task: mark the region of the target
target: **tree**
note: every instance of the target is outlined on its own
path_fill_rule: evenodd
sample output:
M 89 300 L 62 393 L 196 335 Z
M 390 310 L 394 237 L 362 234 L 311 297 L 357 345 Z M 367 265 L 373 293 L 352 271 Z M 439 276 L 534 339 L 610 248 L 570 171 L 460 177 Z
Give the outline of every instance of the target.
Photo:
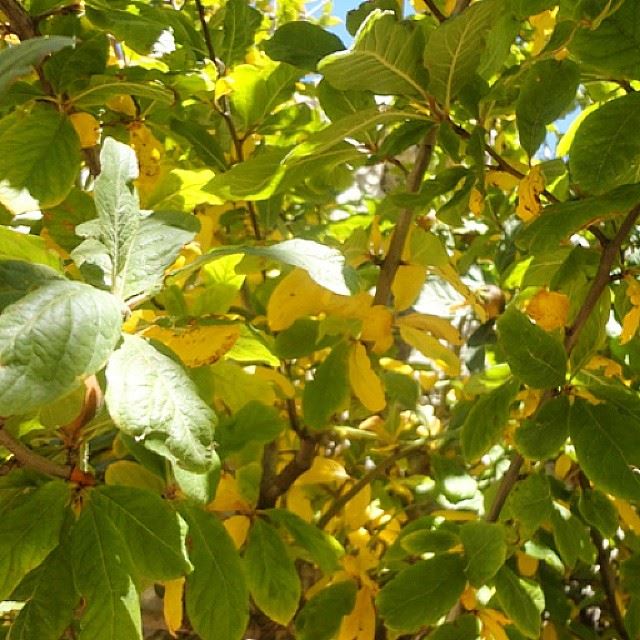
M 418 0 L 407 16 L 390 0 L 367 0 L 346 15 L 351 44 L 331 33 L 329 9 L 314 19 L 298 1 L 234 0 L 0 0 L 0 446 L 0 592 L 4 615 L 0 636 L 13 640 L 133 640 L 148 635 L 214 640 L 535 639 L 640 638 L 640 516 L 640 357 L 637 217 L 640 213 L 640 8 L 635 0 Z M 161 599 L 160 625 L 140 599 Z

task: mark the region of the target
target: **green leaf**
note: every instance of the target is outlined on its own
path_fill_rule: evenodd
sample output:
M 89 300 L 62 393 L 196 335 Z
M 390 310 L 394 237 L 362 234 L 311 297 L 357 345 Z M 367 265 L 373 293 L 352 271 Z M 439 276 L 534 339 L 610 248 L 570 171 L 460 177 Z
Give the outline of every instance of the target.
M 585 490 L 581 493 L 578 506 L 581 515 L 589 524 L 597 529 L 606 537 L 612 537 L 618 528 L 618 513 L 611 500 L 599 490 Z
M 9 508 L 3 510 L 0 525 L 0 557 L 1 561 L 0 582 L 0 600 L 6 600 L 25 575 L 40 565 L 51 551 L 58 545 L 61 528 L 67 513 L 67 505 L 70 499 L 70 485 L 60 481 L 52 481 L 43 485 L 31 493 L 19 495 Z
M 377 598 L 378 611 L 388 627 L 396 631 L 408 633 L 416 631 L 424 626 L 434 624 L 456 604 L 465 587 L 466 581 L 463 558 L 449 554 L 420 561 L 401 572 L 383 587 Z
M 184 513 L 189 525 L 189 534 L 192 544 L 190 554 L 195 570 L 187 577 L 186 608 L 195 632 L 205 640 L 242 640 L 249 617 L 249 596 L 240 559 L 232 541 L 220 521 L 213 515 L 192 507 L 184 506 Z
M 471 584 L 478 588 L 488 582 L 504 564 L 506 557 L 507 549 L 505 528 L 502 524 L 477 521 L 464 524 L 460 529 L 459 534 L 465 550 L 465 573 Z
M 38 106 L 27 112 L 15 112 L 0 121 L 0 202 L 15 213 L 20 213 L 53 206 L 61 202 L 70 191 L 80 169 L 80 143 L 77 135 L 67 116 L 47 106 Z
M 592 482 L 599 488 L 618 497 L 630 500 L 640 500 L 640 476 L 636 471 L 640 466 L 640 423 L 621 412 L 611 404 L 591 405 L 577 397 L 570 411 L 569 429 L 572 441 L 581 467 Z
M 448 112 L 451 101 L 470 80 L 478 68 L 485 48 L 485 40 L 495 18 L 496 5 L 490 0 L 486 0 L 475 4 L 458 16 L 443 23 L 429 36 L 424 54 L 424 63 L 429 72 L 429 89 Z
M 515 432 L 514 437 L 516 447 L 525 457 L 537 460 L 545 460 L 554 456 L 564 444 L 569 434 L 568 422 L 569 418 L 569 401 L 566 395 L 562 395 L 547 401 L 531 419 L 525 420 Z
M 31 0 L 27 3 L 29 8 L 29 13 L 34 16 L 37 16 L 50 11 L 73 4 L 73 0 Z
M 552 8 L 558 4 L 558 0 L 511 0 L 510 5 L 510 9 L 518 18 L 523 19 L 533 15 L 536 15 L 544 11 Z
M 300 580 L 293 562 L 289 556 L 285 545 L 275 529 L 263 520 L 258 519 L 252 524 L 244 554 L 244 566 L 250 592 L 255 603 L 268 617 L 285 626 L 290 622 L 297 609 L 301 594 Z
M 287 63 L 309 71 L 315 71 L 318 63 L 321 59 L 330 54 L 345 48 L 339 37 L 325 30 L 318 25 L 307 21 L 292 21 L 284 24 L 277 29 L 271 38 L 263 43 L 264 49 L 268 56 L 274 60 Z
M 555 250 L 562 241 L 598 220 L 605 220 L 624 215 L 634 206 L 640 202 L 640 185 L 624 185 L 600 196 L 583 198 L 576 200 L 552 204 L 544 208 L 542 214 L 532 222 L 517 236 L 516 241 L 519 246 L 525 248 L 531 253 L 537 254 L 547 251 Z
M 335 538 L 313 525 L 308 523 L 293 512 L 283 509 L 270 509 L 266 512 L 271 521 L 285 527 L 297 544 L 306 550 L 323 572 L 330 573 L 338 570 L 340 566 L 339 560 L 344 554 L 344 548 Z
M 217 54 L 227 67 L 231 67 L 235 63 L 244 59 L 246 52 L 254 42 L 255 33 L 261 24 L 262 14 L 245 0 L 229 0 L 225 5 L 223 28 L 223 42 Z
M 429 640 L 477 640 L 478 634 L 478 620 L 473 614 L 463 614 L 450 623 L 446 623 L 438 627 L 429 635 Z
M 92 495 L 92 503 L 109 517 L 118 530 L 129 550 L 137 573 L 147 579 L 159 581 L 174 579 L 191 572 L 192 566 L 187 557 L 185 542 L 186 536 L 186 525 L 182 518 L 160 497 L 148 491 L 122 486 L 107 486 L 97 489 Z
M 61 270 L 60 259 L 55 253 L 48 249 L 44 240 L 40 236 L 29 235 L 4 227 L 0 227 L 0 259 L 6 258 L 27 261 L 31 263 L 35 263 L 45 265 L 59 271 Z
M 607 77 L 635 79 L 640 78 L 640 13 L 636 2 L 623 2 L 621 6 L 601 23 L 597 29 L 578 29 L 569 44 L 569 49 L 582 63 Z
M 66 546 L 58 546 L 47 557 L 41 565 L 24 579 L 12 596 L 19 600 L 27 601 L 10 627 L 7 640 L 31 640 L 36 637 L 40 640 L 59 640 L 65 630 L 71 623 L 80 597 L 75 588 L 69 556 L 70 549 Z
M 519 631 L 527 637 L 534 640 L 540 637 L 541 615 L 544 608 L 544 595 L 539 585 L 517 577 L 510 569 L 505 566 L 498 573 L 495 580 L 496 596 L 501 607 L 513 622 Z
M 19 300 L 32 291 L 52 280 L 62 280 L 61 274 L 43 265 L 30 263 L 17 260 L 6 260 L 0 259 L 0 311 L 4 310 L 7 306 Z
M 580 67 L 570 60 L 544 60 L 533 65 L 525 77 L 516 106 L 516 113 L 520 142 L 531 158 L 535 153 L 546 137 L 546 126 L 556 120 L 573 103 L 580 79 Z
M 464 455 L 466 460 L 471 462 L 476 460 L 489 450 L 492 446 L 498 442 L 507 424 L 509 417 L 509 409 L 519 388 L 519 383 L 512 378 L 506 383 L 486 394 L 479 397 L 467 415 L 462 427 L 461 442 Z
M 32 71 L 32 67 L 40 63 L 46 55 L 74 45 L 74 38 L 56 35 L 45 37 L 34 37 L 4 49 L 0 53 L 0 94 L 2 94 L 15 79 Z
M 632 134 L 640 128 L 640 94 L 632 93 L 608 102 L 587 116 L 577 130 L 569 155 L 571 175 L 584 191 L 596 194 L 602 194 L 618 186 L 640 181 L 640 137 Z
M 334 53 L 326 57 L 319 63 L 318 68 L 328 82 L 338 89 L 345 90 L 365 90 L 380 94 L 416 96 L 425 96 L 427 75 L 421 63 L 420 56 L 423 46 L 423 32 L 416 24 L 399 23 L 392 12 L 375 10 L 368 15 L 358 31 L 354 44 L 348 51 Z
M 124 80 L 118 80 L 110 76 L 94 76 L 91 81 L 91 85 L 72 96 L 72 101 L 76 108 L 80 110 L 92 107 L 103 107 L 107 100 L 115 96 L 122 95 L 134 96 L 163 104 L 170 105 L 174 102 L 174 93 L 160 84 L 144 83 L 133 82 Z
M 354 581 L 348 580 L 333 584 L 317 593 L 305 604 L 295 620 L 295 640 L 332 640 L 338 632 L 343 616 L 347 615 L 354 607 L 357 589 Z
M 211 470 L 204 473 L 195 473 L 182 468 L 177 463 L 172 463 L 172 469 L 173 475 L 182 493 L 189 499 L 197 503 L 206 504 L 210 502 L 214 499 L 221 474 L 221 463 L 218 454 L 214 450 Z
M 196 217 L 174 212 L 162 212 L 150 215 L 140 212 L 137 194 L 131 184 L 138 175 L 138 162 L 134 152 L 129 146 L 120 143 L 111 138 L 106 138 L 100 157 L 102 170 L 96 181 L 94 195 L 98 218 L 77 227 L 77 233 L 88 238 L 71 253 L 78 266 L 88 265 L 107 268 L 106 280 L 113 292 L 124 300 L 139 294 L 149 295 L 161 287 L 165 269 L 172 264 L 182 247 L 193 239 L 199 227 Z
M 231 453 L 239 451 L 248 444 L 252 442 L 258 442 L 265 443 L 273 440 L 285 429 L 285 424 L 276 408 L 268 406 L 256 401 L 250 401 L 231 417 L 221 419 L 216 431 L 216 440 L 218 444 L 218 451 L 223 459 Z
M 121 332 L 121 306 L 113 296 L 81 283 L 64 280 L 49 280 L 44 285 L 29 293 L 7 308 L 0 317 L 0 415 L 22 414 L 52 401 L 72 389 L 82 377 L 90 375 L 100 370 L 115 347 Z
M 321 429 L 327 426 L 332 416 L 343 405 L 349 394 L 348 368 L 347 364 L 348 346 L 343 342 L 336 346 L 322 363 L 316 369 L 314 379 L 306 383 L 303 394 L 303 413 L 305 422 L 314 429 Z
M 551 520 L 555 545 L 564 564 L 569 569 L 573 569 L 579 557 L 586 563 L 591 564 L 595 561 L 596 553 L 590 538 L 588 528 L 567 509 L 555 503 L 551 516 Z
M 566 355 L 562 344 L 550 334 L 534 324 L 522 313 L 512 306 L 499 318 L 496 324 L 500 344 L 506 360 L 514 374 L 532 388 L 550 388 L 564 385 L 566 372 Z
M 110 415 L 117 426 L 125 433 L 144 442 L 146 448 L 176 462 L 188 470 L 199 472 L 207 471 L 213 465 L 212 443 L 216 417 L 214 413 L 198 394 L 196 387 L 180 364 L 158 351 L 143 339 L 136 336 L 124 336 L 124 344 L 111 356 L 106 370 L 107 386 L 105 398 Z
M 507 510 L 511 516 L 520 521 L 525 530 L 525 534 L 533 534 L 542 522 L 550 518 L 552 506 L 550 488 L 547 478 L 539 474 L 531 475 L 517 483 L 509 496 L 506 504 Z
M 71 557 L 76 587 L 86 602 L 81 619 L 79 640 L 141 640 L 142 636 L 139 598 L 133 578 L 133 562 L 128 548 L 115 525 L 104 511 L 91 501 L 84 509 L 72 532 L 71 543 Z
M 206 127 L 197 123 L 188 121 L 184 121 L 173 118 L 170 123 L 171 129 L 176 133 L 184 138 L 189 142 L 191 150 L 209 167 L 214 167 L 218 170 L 223 172 L 228 168 L 224 157 L 224 153 L 217 140 L 209 131 Z
M 448 551 L 453 547 L 459 544 L 460 540 L 459 536 L 450 531 L 444 530 L 417 530 L 402 536 L 400 543 L 403 549 L 412 554 L 417 555 L 421 555 L 425 553 L 443 553 Z

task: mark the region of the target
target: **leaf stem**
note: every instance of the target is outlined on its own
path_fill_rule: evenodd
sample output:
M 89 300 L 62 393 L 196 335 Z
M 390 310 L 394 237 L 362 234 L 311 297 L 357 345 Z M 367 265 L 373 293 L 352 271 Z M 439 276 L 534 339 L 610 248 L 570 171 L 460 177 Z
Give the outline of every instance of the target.
M 410 230 L 414 211 L 410 208 L 405 208 L 401 212 L 396 223 L 391 239 L 388 251 L 381 268 L 376 287 L 376 292 L 374 298 L 374 305 L 388 305 L 390 301 L 391 288 L 400 264 L 404 246 Z M 433 126 L 428 132 L 419 146 L 414 165 L 407 179 L 406 190 L 410 193 L 418 192 L 431 158 L 435 143 L 437 127 Z

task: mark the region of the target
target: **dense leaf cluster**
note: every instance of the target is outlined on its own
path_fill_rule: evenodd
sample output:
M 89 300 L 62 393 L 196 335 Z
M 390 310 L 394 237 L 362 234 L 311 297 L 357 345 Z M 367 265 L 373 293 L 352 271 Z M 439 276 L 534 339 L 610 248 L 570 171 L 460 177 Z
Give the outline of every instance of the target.
M 366 0 L 347 14 L 348 43 L 332 34 L 329 6 L 319 18 L 298 0 L 0 0 L 0 636 L 9 640 L 137 640 L 154 636 L 211 640 L 580 639 L 640 637 L 640 283 L 638 219 L 640 209 L 640 5 L 636 0 L 415 0 L 406 16 L 393 0 Z

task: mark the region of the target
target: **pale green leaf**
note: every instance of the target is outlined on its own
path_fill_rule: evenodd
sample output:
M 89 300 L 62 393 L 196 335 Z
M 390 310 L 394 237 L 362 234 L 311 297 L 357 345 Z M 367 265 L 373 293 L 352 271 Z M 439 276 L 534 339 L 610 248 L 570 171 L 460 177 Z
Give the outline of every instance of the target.
M 241 561 L 231 539 L 218 519 L 213 515 L 192 507 L 185 507 L 184 513 L 189 525 L 189 534 L 192 544 L 190 555 L 195 569 L 187 578 L 186 603 L 187 612 L 196 633 L 204 640 L 242 640 L 249 618 L 249 596 Z
M 72 389 L 83 376 L 88 376 L 100 370 L 115 347 L 121 332 L 121 308 L 119 302 L 111 295 L 84 284 L 65 280 L 49 280 L 42 286 L 31 292 L 6 309 L 0 317 L 0 416 L 24 413 L 50 402 Z
M 383 587 L 377 598 L 378 611 L 389 628 L 401 632 L 414 632 L 424 626 L 434 624 L 456 604 L 465 587 L 464 560 L 460 557 L 448 554 L 437 556 L 428 560 L 421 560 L 400 573 Z
M 180 364 L 157 350 L 143 339 L 135 336 L 125 336 L 123 344 L 110 358 L 106 371 L 107 387 L 105 398 L 109 412 L 116 425 L 125 433 L 144 442 L 145 447 L 180 464 L 188 470 L 202 472 L 208 470 L 213 463 L 212 446 L 216 416 L 198 395 L 196 387 Z
M 424 96 L 427 82 L 427 75 L 420 58 L 423 45 L 423 34 L 418 25 L 398 22 L 393 12 L 374 10 L 367 17 L 359 29 L 352 47 L 348 51 L 334 53 L 324 58 L 318 65 L 318 69 L 331 84 L 338 89 L 349 90 L 367 90 L 379 94 L 385 94 L 415 96 Z
M 257 518 L 252 525 L 244 554 L 244 565 L 248 586 L 254 602 L 268 617 L 285 626 L 289 623 L 297 609 L 301 594 L 301 585 L 294 563 L 288 554 L 286 546 L 273 526 Z

